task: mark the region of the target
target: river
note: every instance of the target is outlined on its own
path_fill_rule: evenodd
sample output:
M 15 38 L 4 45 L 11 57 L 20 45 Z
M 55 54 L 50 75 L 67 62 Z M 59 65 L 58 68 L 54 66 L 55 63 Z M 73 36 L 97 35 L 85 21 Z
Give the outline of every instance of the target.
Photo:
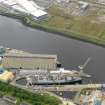
M 32 29 L 23 25 L 17 20 L 9 18 L 2 16 L 0 16 L 0 45 L 4 45 L 2 46 L 13 48 L 30 52 L 34 53 L 38 53 L 43 54 L 43 53 L 48 54 L 57 54 L 59 59 L 59 60 L 65 68 L 74 69 L 78 69 L 78 66 L 84 63 L 88 57 L 91 57 L 91 61 L 89 63 L 86 67 L 84 71 L 87 73 L 92 75 L 92 80 L 89 82 L 95 82 L 100 83 L 98 82 L 104 83 L 105 79 L 105 48 L 102 48 L 102 47 L 87 43 L 73 39 L 68 38 L 58 35 L 41 31 L 40 30 Z

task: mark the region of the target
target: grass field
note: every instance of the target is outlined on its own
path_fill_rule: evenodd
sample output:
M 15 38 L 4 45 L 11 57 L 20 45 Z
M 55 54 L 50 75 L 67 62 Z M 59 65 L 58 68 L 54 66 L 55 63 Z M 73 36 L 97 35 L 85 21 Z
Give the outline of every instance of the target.
M 50 15 L 48 19 L 48 20 L 41 22 L 39 22 L 40 24 L 48 27 L 52 27 L 65 32 L 69 33 L 68 37 L 69 36 L 71 36 L 70 32 L 71 33 L 73 33 L 81 36 L 82 38 L 82 36 L 90 40 L 90 38 L 92 42 L 92 39 L 94 43 L 94 40 L 97 40 L 101 42 L 105 43 L 105 23 L 103 22 L 99 22 L 97 18 L 98 16 L 103 15 L 105 14 L 105 12 L 103 12 L 99 9 L 96 9 L 89 11 L 88 12 L 86 15 L 80 16 L 73 16 L 69 14 L 67 14 L 60 8 L 56 6 L 52 6 L 48 11 Z

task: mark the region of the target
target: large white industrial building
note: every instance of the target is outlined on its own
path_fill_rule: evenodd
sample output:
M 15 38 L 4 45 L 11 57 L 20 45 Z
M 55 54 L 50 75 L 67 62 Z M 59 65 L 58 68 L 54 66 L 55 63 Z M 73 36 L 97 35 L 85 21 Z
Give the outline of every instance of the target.
M 6 4 L 7 5 L 14 9 L 19 11 L 22 12 L 32 15 L 36 20 L 42 19 L 47 17 L 48 13 L 47 15 L 47 12 L 44 11 L 43 8 L 39 7 L 36 3 L 31 0 L 0 0 L 0 3 Z

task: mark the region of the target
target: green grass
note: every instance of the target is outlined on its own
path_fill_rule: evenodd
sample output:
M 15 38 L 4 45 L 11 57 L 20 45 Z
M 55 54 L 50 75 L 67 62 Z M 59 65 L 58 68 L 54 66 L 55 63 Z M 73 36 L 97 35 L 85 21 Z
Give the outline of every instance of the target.
M 65 37 L 66 36 L 70 36 L 70 37 L 72 36 L 77 38 L 79 37 L 80 39 L 84 39 L 85 37 L 85 41 L 89 41 L 97 44 L 104 44 L 105 46 L 105 23 L 99 22 L 97 19 L 98 16 L 103 15 L 105 14 L 104 12 L 99 9 L 93 10 L 89 10 L 86 15 L 82 16 L 72 16 L 69 14 L 65 14 L 63 10 L 60 7 L 56 6 L 52 6 L 48 11 L 50 15 L 49 19 L 45 21 L 39 22 L 39 24 L 40 24 L 47 27 L 57 28 L 55 29 L 59 31 L 61 30 L 61 31 L 66 33 Z M 76 35 L 71 35 L 71 34 L 75 34 Z
M 33 20 L 29 17 L 24 17 L 26 18 L 22 20 L 23 24 L 31 27 L 34 28 L 40 29 L 48 32 L 54 33 L 68 37 L 74 38 L 88 42 L 90 42 L 98 45 L 105 46 L 105 41 L 103 37 L 104 35 L 104 24 L 102 25 L 98 24 L 98 27 L 96 23 L 91 25 L 90 22 L 89 24 L 87 20 L 88 27 L 87 25 L 86 27 L 86 24 L 87 23 L 81 23 L 80 20 L 76 20 L 77 21 L 79 22 L 74 23 L 79 27 L 76 27 L 74 26 L 73 21 L 72 21 L 68 19 L 66 19 L 66 23 L 67 21 L 66 25 L 65 22 L 61 22 L 65 19 L 62 17 L 57 16 L 55 17 L 50 17 L 48 20 L 39 22 Z M 60 24 L 56 24 L 56 26 L 54 21 L 58 21 L 56 22 Z M 87 28 L 86 29 L 85 31 L 81 29 L 85 28 L 83 29 Z M 85 26 L 84 28 L 82 25 L 83 24 L 85 25 Z M 61 24 L 65 24 L 65 28 L 64 25 Z M 76 21 L 75 20 L 73 17 L 74 21 Z M 58 20 L 55 19 L 59 18 L 58 19 Z M 68 28 L 67 26 L 68 24 Z M 93 26 L 94 24 L 94 28 Z M 87 30 L 89 31 L 86 31 Z M 90 31 L 91 30 L 93 31 Z M 98 32 L 100 33 L 97 33 Z
M 81 35 L 99 37 L 103 31 L 104 29 L 105 31 L 105 24 L 101 23 L 101 24 L 97 22 L 94 22 L 97 15 L 97 13 L 99 10 L 90 11 L 89 14 L 88 14 L 85 16 L 77 16 L 79 17 L 73 16 L 67 15 L 67 14 L 65 15 L 61 9 L 55 6 L 55 7 L 50 8 L 49 11 L 49 12 L 52 17 L 48 18 L 50 19 L 44 23 L 44 24 L 49 26 L 58 28 L 63 29 L 64 29 L 71 32 L 72 31 L 76 33 L 80 33 Z

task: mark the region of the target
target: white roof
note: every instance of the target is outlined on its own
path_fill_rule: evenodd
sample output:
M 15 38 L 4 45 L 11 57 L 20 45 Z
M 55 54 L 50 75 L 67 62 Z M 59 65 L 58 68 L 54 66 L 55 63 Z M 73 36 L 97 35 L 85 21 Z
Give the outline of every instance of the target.
M 54 71 L 50 71 L 50 73 L 55 74 L 61 73 L 68 74 L 73 74 L 73 71 L 65 70 L 64 68 L 60 68 L 60 69 L 55 71 L 54 69 Z
M 41 9 L 38 5 L 31 1 L 27 0 L 0 0 L 0 2 L 7 4 L 11 6 L 13 7 L 11 8 L 18 9 L 20 11 L 29 13 L 30 14 L 36 17 L 36 18 L 47 14 L 48 13 L 42 10 Z
M 38 8 L 37 8 L 34 6 L 33 5 L 30 1 L 26 0 L 17 0 L 18 3 L 25 8 L 28 12 L 36 17 L 39 17 L 43 15 L 46 15 L 47 13 Z
M 15 5 L 16 3 L 16 1 L 14 0 L 1 0 L 0 2 L 7 4 L 11 6 L 11 5 Z
M 23 8 L 18 5 L 13 5 L 12 8 L 17 10 L 23 12 L 27 13 L 27 11 Z
M 39 17 L 43 15 L 46 15 L 47 13 L 41 10 L 37 10 L 31 13 L 31 14 L 37 17 Z

